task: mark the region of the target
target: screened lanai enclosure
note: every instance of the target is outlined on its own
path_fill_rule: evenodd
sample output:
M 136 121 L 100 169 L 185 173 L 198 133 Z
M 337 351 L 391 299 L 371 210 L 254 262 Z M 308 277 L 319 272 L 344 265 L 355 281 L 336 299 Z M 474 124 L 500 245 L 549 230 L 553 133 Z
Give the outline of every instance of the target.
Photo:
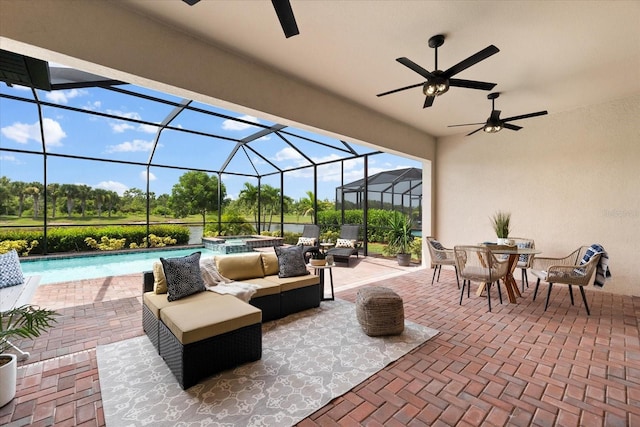
M 411 217 L 413 221 L 420 221 L 422 217 L 422 170 L 417 168 L 403 168 L 384 171 L 370 175 L 365 179 L 359 179 L 336 188 L 336 209 L 364 209 L 365 205 L 370 208 L 399 211 Z
M 32 254 L 47 254 L 52 229 L 81 227 L 87 225 L 146 226 L 145 239 L 136 247 L 150 246 L 149 237 L 153 224 L 166 223 L 186 225 L 193 229 L 189 243 L 198 243 L 203 232 L 224 233 L 229 224 L 246 220 L 248 233 L 301 231 L 305 223 L 318 222 L 318 211 L 338 208 L 344 221 L 344 209 L 358 209 L 359 220 L 349 219 L 365 226 L 368 206 L 384 209 L 401 209 L 414 217 L 421 209 L 421 163 L 381 152 L 371 148 L 306 130 L 179 97 L 2 50 L 0 63 L 0 152 L 0 232 L 21 229 L 44 230 L 44 237 Z M 370 175 L 368 199 L 356 186 Z M 385 167 L 397 167 L 415 164 L 416 168 L 382 172 Z M 70 251 L 88 250 L 76 244 Z

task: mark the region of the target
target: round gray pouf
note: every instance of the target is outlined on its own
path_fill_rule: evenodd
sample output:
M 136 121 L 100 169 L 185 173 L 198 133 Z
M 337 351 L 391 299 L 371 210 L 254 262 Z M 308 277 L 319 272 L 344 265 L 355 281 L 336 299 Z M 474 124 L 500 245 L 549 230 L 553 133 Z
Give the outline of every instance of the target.
M 403 301 L 400 296 L 390 289 L 378 286 L 360 289 L 357 293 L 356 302 L 356 313 L 358 321 L 364 332 L 370 336 L 397 335 L 401 334 L 404 329 L 404 314 Z

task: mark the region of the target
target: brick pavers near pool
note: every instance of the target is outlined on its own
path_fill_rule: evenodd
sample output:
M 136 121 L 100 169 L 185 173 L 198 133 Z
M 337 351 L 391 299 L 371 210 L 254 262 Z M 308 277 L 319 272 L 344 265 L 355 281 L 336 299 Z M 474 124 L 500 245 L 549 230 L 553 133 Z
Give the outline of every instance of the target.
M 391 288 L 403 297 L 406 319 L 440 330 L 440 334 L 303 420 L 300 426 L 358 425 L 381 426 L 451 426 L 503 425 L 628 426 L 640 425 L 640 298 L 616 295 L 588 289 L 587 294 L 592 312 L 588 317 L 581 305 L 572 306 L 566 289 L 554 290 L 548 311 L 544 312 L 544 297 L 532 301 L 533 287 L 527 289 L 517 304 L 496 304 L 489 314 L 485 299 L 473 294 L 459 306 L 459 293 L 452 270 L 442 271 L 440 284 L 430 285 L 432 271 L 414 267 L 401 276 L 391 263 L 385 274 L 377 269 L 382 261 L 373 259 L 371 265 L 364 261 L 334 272 L 338 298 L 354 302 L 357 289 L 349 284 L 363 285 L 366 268 L 375 271 L 373 283 Z M 45 285 L 38 290 L 35 301 L 45 306 L 59 304 L 60 322 L 56 327 L 31 343 L 27 342 L 22 347 L 32 352 L 32 358 L 20 364 L 17 398 L 0 410 L 0 425 L 61 425 L 104 426 L 95 345 L 141 335 L 141 277 L 134 275 L 59 285 Z

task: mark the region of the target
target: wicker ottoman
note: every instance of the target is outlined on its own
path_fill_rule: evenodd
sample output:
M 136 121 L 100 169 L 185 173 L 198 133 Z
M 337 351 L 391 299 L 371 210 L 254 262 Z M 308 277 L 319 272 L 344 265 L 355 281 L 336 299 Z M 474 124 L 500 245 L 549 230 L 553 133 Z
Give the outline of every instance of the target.
M 404 311 L 402 298 L 393 291 L 387 288 L 381 287 L 369 287 L 358 290 L 356 300 L 356 313 L 358 321 L 365 333 L 370 336 L 397 335 L 401 334 L 404 329 Z

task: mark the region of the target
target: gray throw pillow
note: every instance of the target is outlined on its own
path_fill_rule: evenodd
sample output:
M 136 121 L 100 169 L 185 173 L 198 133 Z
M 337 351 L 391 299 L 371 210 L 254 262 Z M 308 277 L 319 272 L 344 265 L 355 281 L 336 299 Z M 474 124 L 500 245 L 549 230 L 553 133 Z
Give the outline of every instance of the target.
M 311 273 L 307 270 L 303 252 L 303 247 L 301 246 L 282 247 L 274 246 L 275 252 L 278 258 L 279 270 L 278 276 L 282 278 L 308 275 Z
M 199 263 L 201 254 L 200 252 L 196 252 L 188 256 L 176 258 L 159 258 L 162 264 L 166 279 L 168 291 L 168 301 L 174 301 L 199 292 L 206 290 L 202 277 Z
M 17 254 L 16 250 L 12 250 L 4 254 L 0 255 L 0 288 L 14 286 L 22 284 L 24 281 L 24 277 L 22 272 L 18 254 Z

